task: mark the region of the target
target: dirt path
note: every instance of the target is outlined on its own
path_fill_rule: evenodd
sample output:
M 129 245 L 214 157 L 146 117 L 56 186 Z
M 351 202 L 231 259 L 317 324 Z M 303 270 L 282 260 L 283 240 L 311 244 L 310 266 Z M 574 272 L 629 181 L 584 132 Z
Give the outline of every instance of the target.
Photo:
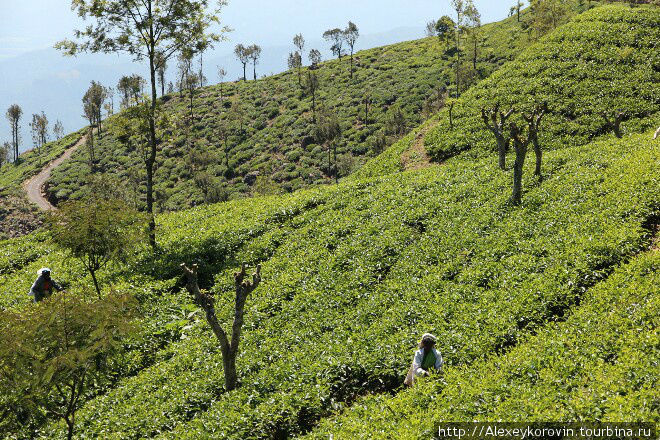
M 424 142 L 425 137 L 428 132 L 438 124 L 427 124 L 417 134 L 412 146 L 405 151 L 401 156 L 401 162 L 405 171 L 423 169 L 432 165 L 430 157 L 428 156 Z
M 61 156 L 49 163 L 46 167 L 42 169 L 40 173 L 27 180 L 23 184 L 23 188 L 27 195 L 29 201 L 35 204 L 42 210 L 52 210 L 56 209 L 46 198 L 44 195 L 44 185 L 49 178 L 53 170 L 65 161 L 69 159 L 76 149 L 77 149 L 84 144 L 86 137 L 84 136 L 72 146 L 67 149 Z

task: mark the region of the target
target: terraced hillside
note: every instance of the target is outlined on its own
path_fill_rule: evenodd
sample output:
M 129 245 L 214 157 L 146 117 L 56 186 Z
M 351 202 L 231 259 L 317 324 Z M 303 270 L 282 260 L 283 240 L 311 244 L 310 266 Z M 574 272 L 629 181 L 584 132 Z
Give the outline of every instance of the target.
M 622 139 L 597 132 L 573 142 L 556 141 L 545 155 L 543 183 L 532 176 L 533 163 L 526 164 L 523 204 L 516 208 L 509 203 L 510 173 L 500 171 L 485 145 L 494 142 L 483 132 L 484 151 L 474 147 L 439 166 L 400 172 L 402 148 L 396 144 L 371 166 L 384 172 L 284 195 L 238 200 L 157 216 L 159 253 L 139 256 L 137 262 L 100 272 L 101 280 L 118 292 L 134 294 L 140 302 L 142 328 L 112 361 L 113 381 L 109 388 L 91 390 L 77 419 L 80 438 L 282 438 L 304 435 L 321 438 L 426 438 L 437 421 L 483 419 L 542 419 L 657 420 L 657 252 L 650 254 L 660 212 L 660 142 L 651 140 L 653 131 L 631 132 L 660 122 L 657 112 L 628 125 Z M 241 353 L 238 359 L 241 387 L 228 393 L 224 390 L 221 353 L 204 319 L 182 287 L 179 263 L 199 263 L 203 286 L 215 293 L 219 318 L 226 324 L 232 317 L 232 273 L 241 261 L 262 265 L 263 282 L 248 300 Z M 41 233 L 0 242 L 0 307 L 20 311 L 28 302 L 27 291 L 37 268 L 49 265 L 73 295 L 90 292 L 92 281 Z M 446 363 L 444 376 L 407 392 L 401 386 L 419 335 L 427 331 L 437 334 Z M 65 424 L 52 421 L 30 425 L 10 417 L 0 421 L 0 433 L 9 438 L 65 438 Z M 656 16 L 659 10 L 611 6 L 591 13 L 612 24 Z M 629 41 L 629 33 L 600 30 L 591 38 L 620 38 L 619 46 Z M 531 58 L 536 47 L 542 59 L 546 43 L 567 31 L 560 29 L 523 56 Z M 568 47 L 582 25 L 590 26 L 589 20 L 575 21 L 565 43 Z M 413 144 L 443 115 L 438 116 L 409 137 Z M 626 27 L 636 36 L 640 26 L 657 33 L 651 20 Z M 599 65 L 585 72 L 587 79 L 601 70 Z
M 406 167 L 403 158 L 409 151 L 422 150 L 438 163 L 469 149 L 472 156 L 488 155 L 497 161 L 495 140 L 482 121 L 481 108 L 492 109 L 497 103 L 504 113 L 512 107 L 516 110 L 511 120 L 523 124 L 521 113 L 530 111 L 531 107 L 544 101 L 548 103 L 549 113 L 544 120 L 539 138 L 544 150 L 580 145 L 611 131 L 602 115 L 603 111 L 611 121 L 616 113 L 623 112 L 622 132 L 632 133 L 651 128 L 654 122 L 648 117 L 660 111 L 660 53 L 657 49 L 657 43 L 660 39 L 660 14 L 657 7 L 631 9 L 627 7 L 613 5 L 597 8 L 577 16 L 571 22 L 542 39 L 538 44 L 525 50 L 520 56 L 468 91 L 457 102 L 453 109 L 451 125 L 447 107 L 422 126 L 398 142 L 389 150 L 358 171 L 356 178 L 400 171 Z
M 24 192 L 21 186 L 25 180 L 38 173 L 45 164 L 58 157 L 71 145 L 80 139 L 81 133 L 73 133 L 59 140 L 45 144 L 41 151 L 33 150 L 22 154 L 20 164 L 6 163 L 0 167 L 0 239 L 16 237 L 31 232 L 40 226 L 38 211 L 26 200 Z
M 188 95 L 168 94 L 163 100 L 163 111 L 177 124 L 170 143 L 162 146 L 156 173 L 157 209 L 168 211 L 231 198 L 290 191 L 332 181 L 332 172 L 328 166 L 327 147 L 316 141 L 312 97 L 299 86 L 297 71 L 292 71 L 251 82 L 229 83 L 196 90 L 194 100 L 194 122 L 190 123 Z M 323 62 L 315 72 L 318 76 L 317 106 L 337 116 L 343 133 L 337 143 L 337 160 L 340 177 L 346 176 L 371 157 L 376 156 L 402 133 L 407 132 L 422 121 L 425 102 L 451 83 L 453 58 L 448 45 L 434 37 L 360 52 L 356 55 L 356 72 L 351 80 L 348 59 Z M 530 44 L 528 35 L 513 16 L 501 22 L 485 25 L 482 29 L 483 45 L 479 49 L 476 77 L 486 77 Z M 98 168 L 118 178 L 118 182 L 129 182 L 125 191 L 131 194 L 143 192 L 143 165 L 136 151 L 129 151 L 109 135 L 99 142 Z M 54 173 L 49 189 L 50 195 L 59 200 L 78 197 L 89 169 L 85 152 L 80 151 L 76 159 Z M 394 122 L 398 108 L 401 112 L 403 125 Z M 369 97 L 368 120 L 365 116 L 364 97 Z M 578 2 L 568 2 L 575 11 L 579 10 Z M 222 132 L 228 132 L 226 144 Z

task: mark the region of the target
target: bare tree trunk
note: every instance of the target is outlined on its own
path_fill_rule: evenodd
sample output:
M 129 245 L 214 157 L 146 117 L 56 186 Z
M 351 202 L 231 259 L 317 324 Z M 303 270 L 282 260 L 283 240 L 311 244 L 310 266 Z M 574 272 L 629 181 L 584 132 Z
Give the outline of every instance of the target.
M 91 269 L 90 268 L 90 273 L 92 277 L 95 288 L 99 299 L 101 299 L 101 292 L 99 284 L 97 280 L 96 273 L 96 271 Z
M 625 115 L 623 112 L 620 112 L 615 115 L 612 121 L 605 112 L 602 112 L 601 115 L 604 119 L 608 128 L 613 131 L 617 138 L 622 138 L 622 133 L 620 127 L 620 125 Z
M 522 197 L 522 182 L 524 162 L 526 157 L 529 141 L 528 139 L 521 139 L 521 133 L 517 126 L 512 124 L 511 128 L 514 147 L 515 149 L 516 157 L 514 165 L 514 176 L 513 189 L 511 201 L 515 205 L 520 205 Z
M 151 22 L 149 33 L 151 47 L 149 53 L 150 83 L 151 83 L 151 99 L 149 117 L 149 146 L 150 150 L 148 158 L 146 162 L 147 186 L 147 211 L 149 215 L 149 240 L 151 247 L 155 249 L 156 245 L 155 232 L 155 226 L 153 188 L 154 167 L 156 159 L 157 147 L 155 122 L 157 99 L 156 74 L 154 61 L 155 49 L 153 27 L 153 22 Z M 149 2 L 149 16 L 151 17 L 152 13 L 151 8 L 151 2 Z
M 234 318 L 232 328 L 231 343 L 217 318 L 214 306 L 215 300 L 211 294 L 201 292 L 198 285 L 197 264 L 189 268 L 183 263 L 181 266 L 186 277 L 186 288 L 193 297 L 196 303 L 205 311 L 207 321 L 220 344 L 223 357 L 223 365 L 225 380 L 225 387 L 228 392 L 237 387 L 238 381 L 236 367 L 236 360 L 244 318 L 244 307 L 248 295 L 257 288 L 261 280 L 261 267 L 258 265 L 251 281 L 245 281 L 246 271 L 246 264 L 243 263 L 240 271 L 234 274 L 234 281 L 236 294 Z
M 541 180 L 543 179 L 541 170 L 542 164 L 542 151 L 541 149 L 537 138 L 536 137 L 533 141 L 533 143 L 534 151 L 536 159 L 535 171 L 535 175 Z
M 513 114 L 514 110 L 512 107 L 507 113 L 499 112 L 499 104 L 487 112 L 483 107 L 481 110 L 482 119 L 486 126 L 493 134 L 495 136 L 498 149 L 498 165 L 501 170 L 506 170 L 506 155 L 509 145 L 509 141 L 504 132 L 504 127 L 508 118 Z
M 246 64 L 248 63 L 243 63 L 243 67 L 244 73 L 243 79 L 245 82 L 246 78 Z

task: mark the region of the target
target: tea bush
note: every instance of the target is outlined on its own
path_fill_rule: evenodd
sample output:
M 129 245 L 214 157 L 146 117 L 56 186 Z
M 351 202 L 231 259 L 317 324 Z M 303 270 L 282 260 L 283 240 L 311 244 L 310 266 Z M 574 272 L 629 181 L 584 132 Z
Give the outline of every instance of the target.
M 466 150 L 476 149 L 475 154 L 493 153 L 496 148 L 495 140 L 485 127 L 480 114 L 481 108 L 491 108 L 498 102 L 504 110 L 514 105 L 518 113 L 529 110 L 536 103 L 547 101 L 551 112 L 544 119 L 539 138 L 543 149 L 547 150 L 585 144 L 594 138 L 608 132 L 607 125 L 600 112 L 606 112 L 611 119 L 616 111 L 624 111 L 626 116 L 622 125 L 624 132 L 637 132 L 651 128 L 647 117 L 660 110 L 660 56 L 656 46 L 660 36 L 660 9 L 654 6 L 646 8 L 632 8 L 622 5 L 610 5 L 593 9 L 578 16 L 525 51 L 513 61 L 465 93 L 457 102 L 453 112 L 454 128 L 450 129 L 447 109 L 442 111 L 437 126 L 428 132 L 425 141 L 428 152 L 438 162 Z
M 305 438 L 327 439 L 331 434 L 338 438 L 379 438 L 415 439 L 432 436 L 438 424 L 449 421 L 594 421 L 642 421 L 658 424 L 657 395 L 658 328 L 660 269 L 660 253 L 656 251 L 639 256 L 620 267 L 605 281 L 586 292 L 582 303 L 565 322 L 552 324 L 502 356 L 493 356 L 484 361 L 467 366 L 449 367 L 441 378 L 425 381 L 420 386 L 393 397 L 382 395 L 365 398 L 338 416 L 324 420 L 321 426 Z
M 89 402 L 79 415 L 81 433 L 84 437 L 129 438 L 161 437 L 166 438 L 274 438 L 308 431 L 324 417 L 353 403 L 362 395 L 399 389 L 417 338 L 426 330 L 437 334 L 450 371 L 481 365 L 494 355 L 512 353 L 548 323 L 565 321 L 577 305 L 586 300 L 591 287 L 608 277 L 616 267 L 649 245 L 646 220 L 659 213 L 660 148 L 647 133 L 618 140 L 608 139 L 585 146 L 548 153 L 548 176 L 541 186 L 529 180 L 521 209 L 508 205 L 507 178 L 492 166 L 490 158 L 449 161 L 444 167 L 404 173 L 283 196 L 236 201 L 159 217 L 162 249 L 173 248 L 164 261 L 203 261 L 215 280 L 207 282 L 218 298 L 218 313 L 226 323 L 231 317 L 231 273 L 237 261 L 262 262 L 263 283 L 247 304 L 243 348 L 238 360 L 241 388 L 228 394 L 223 390 L 220 352 L 198 313 L 178 321 L 183 339 L 165 348 L 168 354 L 136 375 L 120 380 L 115 388 Z M 163 267 L 161 277 L 175 276 L 175 265 Z M 186 302 L 186 293 L 177 289 L 172 298 Z M 49 436 L 60 437 L 61 427 L 51 426 Z

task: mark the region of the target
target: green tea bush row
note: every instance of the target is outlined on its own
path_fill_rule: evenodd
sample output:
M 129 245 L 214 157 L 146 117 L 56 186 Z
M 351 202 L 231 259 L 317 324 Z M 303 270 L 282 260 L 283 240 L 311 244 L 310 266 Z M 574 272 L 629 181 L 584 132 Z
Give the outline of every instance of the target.
M 660 150 L 647 133 L 620 140 L 607 140 L 547 154 L 548 174 L 542 185 L 526 182 L 527 193 L 519 210 L 508 205 L 508 179 L 485 158 L 449 161 L 446 166 L 304 192 L 282 198 L 253 199 L 161 216 L 162 244 L 174 243 L 191 253 L 208 239 L 233 242 L 232 227 L 239 232 L 255 215 L 273 226 L 240 240 L 232 259 L 263 263 L 263 283 L 246 307 L 243 348 L 238 360 L 241 388 L 228 394 L 223 389 L 220 353 L 201 316 L 192 315 L 185 339 L 168 347 L 170 357 L 118 382 L 115 388 L 89 402 L 80 415 L 81 436 L 113 438 L 177 437 L 269 438 L 306 432 L 324 417 L 349 405 L 362 395 L 397 389 L 405 374 L 417 337 L 426 330 L 436 333 L 449 369 L 478 364 L 498 353 L 507 353 L 550 322 L 564 320 L 592 286 L 607 278 L 616 266 L 648 246 L 649 235 L 644 222 L 658 212 Z M 231 263 L 218 273 L 212 288 L 218 298 L 218 313 L 224 323 L 231 319 Z M 261 204 L 277 209 L 260 218 Z M 62 432 L 53 425 L 51 435 L 56 438 Z

